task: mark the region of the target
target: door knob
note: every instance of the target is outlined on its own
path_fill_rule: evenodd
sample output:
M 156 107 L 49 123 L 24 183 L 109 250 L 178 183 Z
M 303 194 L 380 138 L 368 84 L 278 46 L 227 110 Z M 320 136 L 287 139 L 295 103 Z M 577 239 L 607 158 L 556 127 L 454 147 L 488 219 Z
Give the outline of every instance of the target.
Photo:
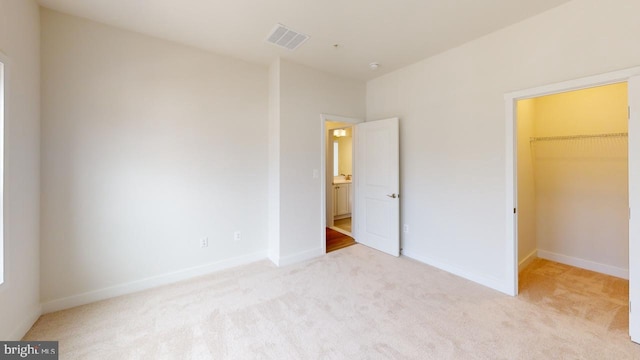
M 387 195 L 388 197 L 396 199 L 395 198 L 399 197 L 399 195 L 396 195 L 394 192 L 393 194 Z

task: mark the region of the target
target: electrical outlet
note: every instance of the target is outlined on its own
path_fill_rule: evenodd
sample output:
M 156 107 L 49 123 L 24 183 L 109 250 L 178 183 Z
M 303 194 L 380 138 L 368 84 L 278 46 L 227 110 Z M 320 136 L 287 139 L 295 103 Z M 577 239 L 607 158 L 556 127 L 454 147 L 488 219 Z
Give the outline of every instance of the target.
M 409 233 L 409 226 L 408 224 L 404 224 L 403 227 L 403 232 L 405 233 Z
M 234 234 L 234 240 L 236 241 L 240 241 L 241 239 L 241 232 L 239 231 L 235 231 Z
M 206 237 L 200 239 L 200 246 L 203 248 L 208 247 L 208 238 Z

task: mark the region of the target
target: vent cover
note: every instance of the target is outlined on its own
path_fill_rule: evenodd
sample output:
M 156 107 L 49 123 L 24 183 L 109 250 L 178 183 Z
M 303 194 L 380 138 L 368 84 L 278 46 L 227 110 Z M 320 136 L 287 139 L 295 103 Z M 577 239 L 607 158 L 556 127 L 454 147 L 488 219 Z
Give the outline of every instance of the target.
M 272 31 L 268 37 L 267 42 L 271 43 L 280 47 L 282 47 L 292 51 L 296 49 L 306 41 L 309 37 L 308 35 L 297 32 L 281 24 L 277 24 Z

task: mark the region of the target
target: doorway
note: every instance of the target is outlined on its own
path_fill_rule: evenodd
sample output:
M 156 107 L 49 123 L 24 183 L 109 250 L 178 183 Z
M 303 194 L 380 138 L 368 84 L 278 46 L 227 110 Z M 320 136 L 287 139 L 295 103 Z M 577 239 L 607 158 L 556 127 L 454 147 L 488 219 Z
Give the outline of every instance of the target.
M 326 253 L 326 238 L 324 229 L 333 222 L 332 200 L 327 200 L 332 193 L 333 180 L 333 172 L 326 171 L 334 166 L 329 162 L 332 154 L 326 155 L 332 148 L 332 134 L 328 134 L 327 121 L 341 122 L 352 126 L 353 134 L 353 172 L 352 177 L 351 232 L 352 236 L 358 243 L 397 257 L 400 253 L 399 223 L 400 215 L 400 168 L 399 117 L 365 122 L 357 119 L 321 114 L 321 158 L 321 165 L 324 176 L 321 185 L 322 207 L 322 246 Z
M 331 180 L 330 192 L 327 192 L 326 202 L 327 206 L 326 251 L 328 253 L 356 244 L 355 240 L 352 235 L 352 221 L 354 185 L 353 180 L 353 162 L 354 158 L 353 145 L 353 126 L 347 123 L 331 121 L 326 121 L 327 135 L 327 171 L 326 178 Z
M 504 292 L 513 295 L 518 295 L 519 246 L 518 235 L 518 219 L 521 214 L 517 188 L 518 180 L 518 138 L 516 122 L 517 116 L 517 102 L 520 100 L 620 83 L 628 83 L 628 101 L 629 105 L 628 118 L 628 204 L 628 234 L 629 311 L 625 316 L 628 320 L 628 326 L 632 341 L 636 342 L 640 341 L 640 312 L 632 312 L 634 300 L 640 302 L 640 292 L 634 290 L 640 282 L 640 269 L 637 258 L 640 253 L 640 217 L 632 216 L 634 206 L 640 206 L 640 154 L 640 112 L 634 109 L 640 109 L 640 67 L 618 71 L 510 93 L 505 95 L 506 125 L 506 204 L 507 208 L 506 217 L 506 253 L 508 266 Z M 616 136 L 623 137 L 624 135 L 616 134 Z
M 352 224 L 353 195 L 354 191 L 353 186 L 353 126 L 344 123 L 328 121 L 327 123 L 329 143 L 328 165 L 327 169 L 331 172 L 327 177 L 332 179 L 332 194 L 327 197 L 327 204 L 331 203 L 332 214 L 328 219 L 333 224 L 329 227 L 337 231 L 345 234 L 351 236 Z
M 613 84 L 520 100 L 516 103 L 517 153 L 517 201 L 519 281 L 519 297 L 573 317 L 579 318 L 612 331 L 628 332 L 628 267 L 629 257 L 628 198 L 628 103 L 627 82 Z
M 518 257 L 520 270 L 537 257 L 618 277 L 628 279 L 629 246 L 628 221 L 628 95 L 626 82 L 519 100 L 516 107 L 517 140 Z
M 355 125 L 363 120 L 332 115 L 321 115 L 323 134 L 324 176 L 325 182 L 323 196 L 325 230 L 323 236 L 323 241 L 326 253 L 341 249 L 355 244 L 355 221 L 354 217 L 355 211 L 355 190 L 354 172 L 355 164 L 354 147 Z

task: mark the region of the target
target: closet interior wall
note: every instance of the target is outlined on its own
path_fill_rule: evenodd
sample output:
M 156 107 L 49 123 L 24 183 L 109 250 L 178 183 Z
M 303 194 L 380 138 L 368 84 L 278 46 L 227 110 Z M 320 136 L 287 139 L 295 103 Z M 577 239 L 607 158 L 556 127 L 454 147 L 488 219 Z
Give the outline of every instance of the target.
M 628 278 L 628 146 L 626 134 L 628 130 L 628 116 L 627 83 L 621 83 L 519 101 L 517 105 L 518 143 L 518 244 L 521 269 L 536 256 L 621 277 Z

